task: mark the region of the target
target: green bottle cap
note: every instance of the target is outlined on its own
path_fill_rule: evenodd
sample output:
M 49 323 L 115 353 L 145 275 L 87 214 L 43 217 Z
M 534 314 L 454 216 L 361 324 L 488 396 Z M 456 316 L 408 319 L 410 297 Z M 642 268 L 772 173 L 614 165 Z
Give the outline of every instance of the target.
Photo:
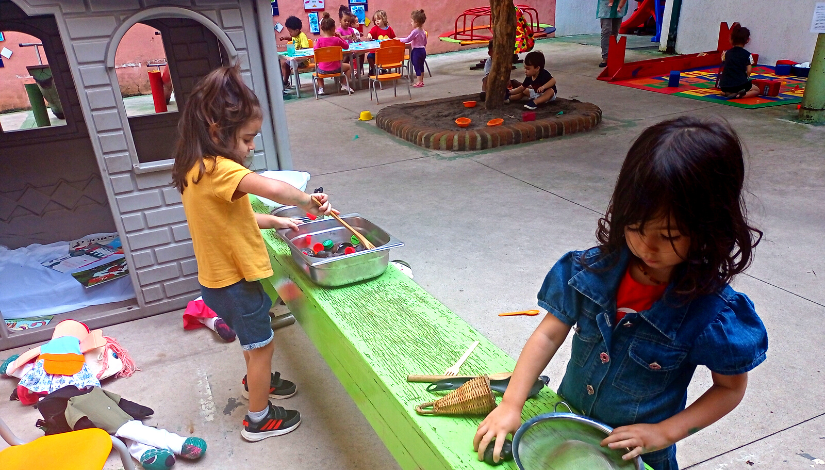
M 334 244 L 334 242 L 333 241 L 328 239 L 323 242 L 324 249 L 327 250 L 331 250 Z
M 352 235 L 350 239 L 351 243 L 356 246 L 360 244 L 360 240 L 354 235 Z

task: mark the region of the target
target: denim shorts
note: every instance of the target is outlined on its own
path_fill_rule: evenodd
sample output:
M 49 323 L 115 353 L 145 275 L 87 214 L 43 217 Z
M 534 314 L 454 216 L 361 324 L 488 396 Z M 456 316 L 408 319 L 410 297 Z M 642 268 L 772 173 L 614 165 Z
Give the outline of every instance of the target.
M 270 323 L 269 311 L 272 306 L 272 301 L 259 281 L 249 282 L 242 280 L 234 284 L 221 288 L 208 288 L 201 285 L 200 288 L 204 303 L 229 325 L 235 332 L 244 351 L 264 347 L 273 340 L 273 333 Z

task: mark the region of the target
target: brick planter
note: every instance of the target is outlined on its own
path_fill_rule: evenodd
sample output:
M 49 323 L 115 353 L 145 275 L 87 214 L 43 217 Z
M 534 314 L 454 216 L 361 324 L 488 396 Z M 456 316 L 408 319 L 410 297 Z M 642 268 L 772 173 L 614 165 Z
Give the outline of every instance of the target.
M 559 98 L 545 109 L 539 108 L 538 113 L 553 114 L 543 116 L 539 115 L 535 121 L 521 122 L 522 103 L 513 103 L 505 106 L 499 113 L 508 117 L 503 125 L 491 127 L 476 124 L 474 128 L 460 128 L 454 124 L 452 114 L 461 115 L 463 101 L 476 99 L 477 95 L 469 95 L 428 101 L 393 105 L 382 109 L 376 117 L 376 125 L 391 134 L 422 147 L 437 150 L 451 150 L 455 151 L 478 150 L 522 143 L 581 132 L 590 130 L 600 123 L 602 114 L 601 109 L 594 104 Z M 435 118 L 419 115 L 415 111 L 424 108 L 431 110 L 440 107 L 448 110 Z M 556 115 L 554 110 L 562 108 L 566 109 L 562 115 Z

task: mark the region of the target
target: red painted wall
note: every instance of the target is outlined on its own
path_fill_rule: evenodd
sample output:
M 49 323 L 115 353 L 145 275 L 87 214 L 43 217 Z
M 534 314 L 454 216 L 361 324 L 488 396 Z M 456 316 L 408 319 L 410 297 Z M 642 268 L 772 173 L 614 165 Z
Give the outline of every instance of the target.
M 116 72 L 120 86 L 122 96 L 130 96 L 140 94 L 151 94 L 148 76 L 148 68 L 146 64 L 150 62 L 165 62 L 166 58 L 161 35 L 155 34 L 157 30 L 149 26 L 138 23 L 131 27 L 126 33 L 118 46 L 115 59 Z M 153 66 L 152 71 L 157 69 Z
M 438 35 L 454 30 L 456 18 L 466 9 L 490 5 L 483 0 L 471 1 L 419 0 L 415 3 L 386 0 L 368 0 L 367 16 L 371 18 L 375 10 L 382 9 L 387 12 L 390 23 L 397 35 L 405 36 L 411 31 L 410 14 L 413 9 L 423 8 L 427 16 L 425 27 L 429 34 L 427 52 L 431 54 L 482 46 L 464 46 L 439 40 Z M 115 63 L 122 94 L 126 96 L 150 93 L 146 63 L 165 59 L 166 55 L 163 46 L 161 36 L 155 34 L 155 29 L 143 24 L 135 24 L 124 36 L 118 47 Z M 20 48 L 18 44 L 22 42 L 35 42 L 36 38 L 17 32 L 4 32 L 7 40 L 0 42 L 0 48 L 6 47 L 13 51 L 12 59 L 4 60 L 5 68 L 0 68 L 0 112 L 11 109 L 30 107 L 23 84 L 27 80 L 31 80 L 24 66 L 37 64 L 37 58 L 33 47 Z M 307 15 L 303 8 L 303 0 L 278 0 L 279 16 L 273 17 L 273 25 L 277 22 L 283 24 L 290 15 L 298 16 L 304 23 L 304 30 L 310 38 L 317 37 L 310 33 Z M 533 6 L 538 12 L 540 23 L 554 24 L 556 0 L 516 0 L 516 4 Z M 326 0 L 326 9 L 338 23 L 337 7 L 346 2 Z M 288 32 L 276 33 L 276 37 L 286 36 Z M 46 64 L 45 54 L 40 52 Z
M 368 0 L 367 18 L 371 18 L 375 10 L 382 9 L 387 12 L 390 25 L 398 36 L 404 37 L 411 31 L 410 14 L 415 9 L 423 8 L 427 17 L 424 28 L 429 34 L 427 50 L 429 54 L 459 50 L 464 48 L 481 46 L 464 46 L 439 40 L 438 36 L 443 33 L 454 30 L 457 17 L 466 9 L 489 6 L 489 1 L 480 0 L 470 1 L 418 0 L 414 2 L 406 2 L 394 0 Z M 303 21 L 303 31 L 311 38 L 316 37 L 309 32 L 309 21 L 303 7 L 303 0 L 278 0 L 279 16 L 273 17 L 273 24 L 277 22 L 284 23 L 289 16 L 294 15 Z M 538 11 L 539 21 L 546 24 L 554 24 L 555 12 L 555 0 L 515 0 L 516 4 L 532 6 Z M 325 7 L 338 24 L 338 17 L 337 13 L 339 5 L 347 5 L 346 1 L 325 0 Z M 278 37 L 288 35 L 285 29 Z M 364 28 L 365 32 L 372 26 Z M 283 42 L 278 40 L 279 46 Z
M 5 41 L 0 41 L 0 49 L 6 48 L 12 51 L 12 55 L 9 59 L 3 58 L 4 67 L 0 69 L 0 112 L 11 109 L 30 109 L 30 104 L 24 88 L 24 83 L 34 83 L 25 66 L 38 65 L 37 54 L 34 47 L 20 47 L 19 43 L 40 43 L 39 39 L 30 35 L 14 31 L 4 31 Z M 39 48 L 43 64 L 49 63 L 43 48 Z

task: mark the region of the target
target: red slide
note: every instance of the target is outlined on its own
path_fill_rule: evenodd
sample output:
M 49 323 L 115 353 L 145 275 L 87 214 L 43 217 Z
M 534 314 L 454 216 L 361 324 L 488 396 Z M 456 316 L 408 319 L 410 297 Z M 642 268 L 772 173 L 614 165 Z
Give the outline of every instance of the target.
M 631 34 L 635 29 L 644 27 L 646 22 L 651 16 L 655 18 L 655 2 L 660 0 L 645 0 L 639 4 L 638 9 L 631 14 L 629 18 L 622 23 L 619 30 L 620 34 Z

